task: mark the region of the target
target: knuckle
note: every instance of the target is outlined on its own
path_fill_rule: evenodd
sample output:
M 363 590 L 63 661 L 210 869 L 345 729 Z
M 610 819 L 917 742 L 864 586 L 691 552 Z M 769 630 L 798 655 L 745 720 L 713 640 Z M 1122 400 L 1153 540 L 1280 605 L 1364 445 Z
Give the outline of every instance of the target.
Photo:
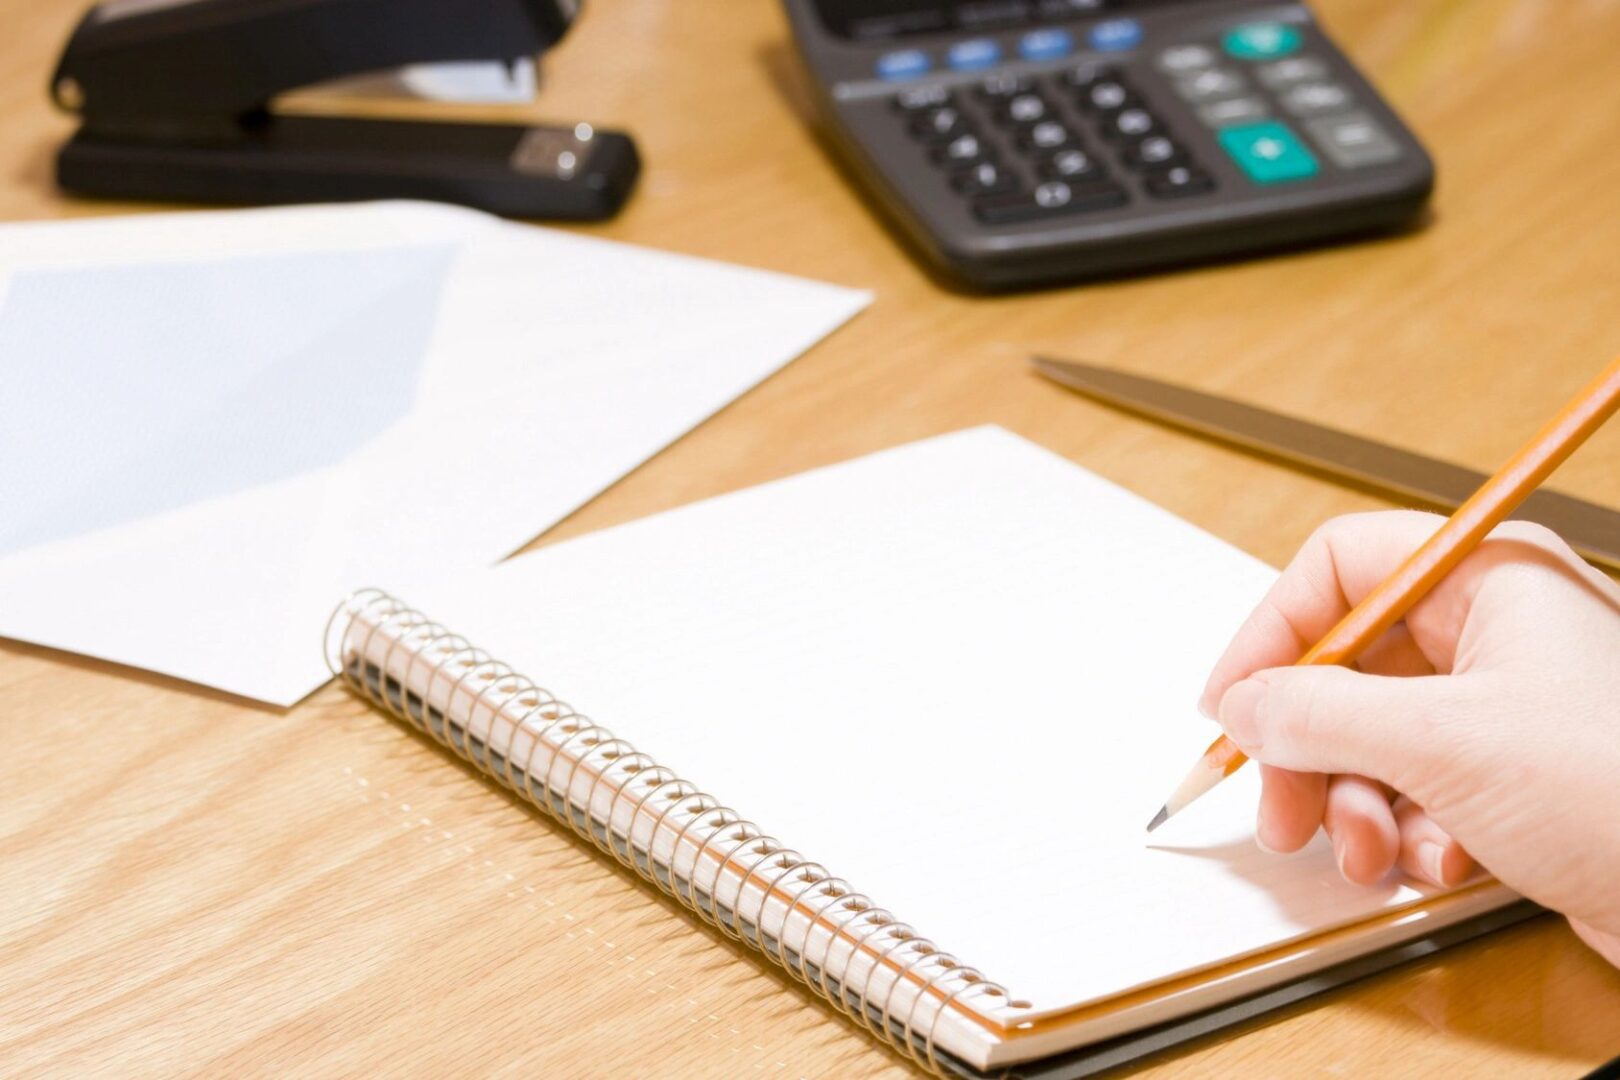
M 1382 510 L 1357 512 L 1337 516 L 1324 523 L 1317 531 L 1330 541 L 1352 542 L 1376 533 L 1383 533 L 1393 529 L 1405 532 L 1431 533 L 1446 519 L 1441 515 L 1421 510 Z
M 1321 563 L 1331 565 L 1336 551 L 1343 551 L 1355 546 L 1360 540 L 1378 527 L 1378 519 L 1387 516 L 1387 512 L 1360 512 L 1335 516 L 1323 522 L 1314 529 L 1301 549 L 1302 557 L 1308 553 L 1313 557 L 1308 560 L 1301 560 L 1311 564 Z
M 1353 541 L 1355 537 L 1363 534 L 1374 514 L 1363 512 L 1336 516 L 1325 521 L 1314 529 L 1307 541 L 1306 548 L 1329 552 L 1341 544 Z
M 1495 533 L 1499 538 L 1511 540 L 1518 543 L 1561 553 L 1567 546 L 1560 536 L 1542 523 L 1523 520 L 1514 520 L 1503 523 L 1496 528 Z
M 1437 530 L 1446 519 L 1424 511 L 1402 510 L 1398 511 L 1371 511 L 1342 515 L 1328 520 L 1314 532 L 1309 543 L 1313 557 L 1305 565 L 1319 567 L 1336 581 L 1340 579 L 1343 567 L 1361 564 L 1392 546 L 1404 546 L 1409 542 L 1412 549 Z

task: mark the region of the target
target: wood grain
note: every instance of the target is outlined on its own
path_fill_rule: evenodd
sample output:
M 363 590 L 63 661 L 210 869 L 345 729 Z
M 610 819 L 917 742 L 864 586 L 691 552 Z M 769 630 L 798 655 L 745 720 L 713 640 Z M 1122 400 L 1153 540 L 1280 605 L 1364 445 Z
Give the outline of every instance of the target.
M 1620 346 L 1620 155 L 1620 2 L 1322 0 L 1320 14 L 1436 152 L 1441 180 L 1430 227 L 1409 237 L 1115 283 L 992 299 L 947 291 L 918 269 L 822 150 L 778 8 L 769 1 L 598 0 L 548 66 L 541 101 L 510 113 L 628 126 L 640 139 L 650 167 L 628 211 L 597 234 L 875 289 L 878 301 L 851 325 L 552 531 L 547 541 L 918 437 L 992 421 L 1039 441 L 1273 562 L 1282 562 L 1321 519 L 1377 501 L 1093 406 L 1027 373 L 1030 353 L 1097 359 L 1355 430 L 1488 471 Z M 530 1073 L 551 1076 L 901 1076 L 908 1068 L 778 976 L 406 732 L 330 687 L 288 714 L 48 650 L 10 643 L 0 658 L 0 1074 Z M 1620 1051 L 1620 979 L 1550 918 L 1385 977 L 1146 1067 L 1144 1075 L 1458 1074 L 1569 1077 Z M 0 0 L 0 217 L 22 220 L 134 211 L 134 206 L 69 202 L 50 187 L 50 154 L 71 127 L 44 99 L 50 65 L 80 7 L 60 0 Z M 1583 497 L 1620 504 L 1620 430 L 1607 430 L 1560 472 L 1559 486 Z

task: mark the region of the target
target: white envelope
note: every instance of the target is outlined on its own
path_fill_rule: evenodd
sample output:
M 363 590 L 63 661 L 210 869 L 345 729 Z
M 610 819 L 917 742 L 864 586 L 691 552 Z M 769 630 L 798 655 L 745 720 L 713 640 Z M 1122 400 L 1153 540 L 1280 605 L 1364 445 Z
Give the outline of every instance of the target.
M 347 591 L 379 581 L 422 581 L 503 558 L 841 324 L 870 301 L 862 292 L 501 221 L 472 211 L 417 203 L 381 203 L 0 226 L 0 634 L 132 665 L 283 706 L 298 700 L 328 677 L 315 643 L 326 614 Z

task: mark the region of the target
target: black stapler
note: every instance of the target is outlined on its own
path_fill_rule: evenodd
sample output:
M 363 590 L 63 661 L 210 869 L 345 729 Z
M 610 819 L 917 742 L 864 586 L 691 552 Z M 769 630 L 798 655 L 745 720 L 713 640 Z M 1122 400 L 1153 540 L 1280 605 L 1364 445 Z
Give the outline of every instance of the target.
M 639 171 L 639 157 L 630 136 L 581 124 L 558 127 L 389 120 L 277 114 L 270 109 L 274 96 L 331 79 L 421 63 L 530 60 L 560 39 L 578 14 L 578 0 L 109 0 L 93 8 L 74 30 L 50 87 L 57 104 L 82 116 L 82 126 L 58 154 L 57 181 L 68 191 L 94 196 L 237 203 L 268 203 L 414 197 L 458 203 L 508 216 L 556 219 L 601 219 L 620 208 Z

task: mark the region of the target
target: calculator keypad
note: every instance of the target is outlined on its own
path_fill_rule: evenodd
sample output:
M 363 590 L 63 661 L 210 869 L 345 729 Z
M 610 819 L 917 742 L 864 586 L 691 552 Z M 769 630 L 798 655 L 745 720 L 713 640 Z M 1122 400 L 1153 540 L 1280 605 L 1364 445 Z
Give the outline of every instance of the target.
M 903 87 L 892 98 L 908 132 L 937 166 L 945 183 L 988 225 L 1010 224 L 1116 208 L 1137 201 L 1177 200 L 1209 195 L 1221 189 L 1216 173 L 1197 159 L 1215 147 L 1254 185 L 1266 187 L 1312 179 L 1324 168 L 1353 169 L 1396 161 L 1402 146 L 1364 109 L 1323 56 L 1313 54 L 1295 25 L 1259 21 L 1237 26 L 1210 40 L 1178 42 L 1148 51 L 1140 61 L 1099 67 L 1095 62 L 1036 74 L 995 69 L 1009 51 L 1028 58 L 1065 56 L 1075 44 L 1067 34 L 1038 39 L 998 52 L 986 38 L 958 42 L 941 57 L 945 66 L 962 72 L 986 69 L 976 83 Z M 1132 33 L 1105 34 L 1108 51 L 1128 52 L 1138 44 Z
M 1178 97 L 1195 107 L 1196 116 L 1249 179 L 1260 186 L 1304 180 L 1320 175 L 1321 168 L 1311 143 L 1338 169 L 1352 169 L 1395 162 L 1403 153 L 1392 135 L 1360 107 L 1353 90 L 1335 79 L 1325 58 L 1304 51 L 1304 38 L 1294 27 L 1279 23 L 1251 23 L 1231 29 L 1221 40 L 1222 58 L 1209 46 L 1169 46 L 1158 53 L 1157 66 L 1166 73 L 1182 75 L 1174 84 Z M 1290 120 L 1300 122 L 1309 138 L 1304 138 Z M 1204 64 L 1191 64 L 1193 55 Z
M 1038 79 L 1001 73 L 991 74 L 969 94 L 902 91 L 893 104 L 906 117 L 910 136 L 925 146 L 955 192 L 969 199 L 975 215 L 987 224 L 1002 225 L 1115 208 L 1130 202 L 1130 192 L 1107 158 L 1138 178 L 1141 191 L 1151 200 L 1208 194 L 1217 184 L 1117 70 L 1084 68 Z M 1181 67 L 1212 62 L 1214 51 L 1206 47 L 1183 56 Z

